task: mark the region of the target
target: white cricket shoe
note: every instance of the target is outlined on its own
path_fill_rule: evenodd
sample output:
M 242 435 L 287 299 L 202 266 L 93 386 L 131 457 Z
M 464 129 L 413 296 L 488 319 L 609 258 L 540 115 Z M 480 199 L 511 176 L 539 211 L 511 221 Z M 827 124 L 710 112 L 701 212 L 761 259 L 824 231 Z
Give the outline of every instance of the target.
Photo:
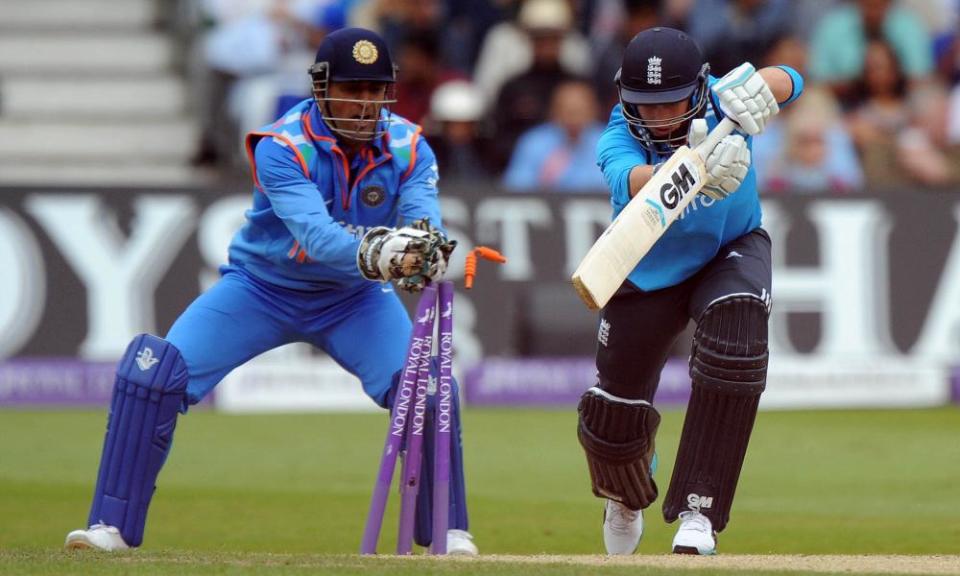
M 477 556 L 479 552 L 477 546 L 472 542 L 473 538 L 471 534 L 465 530 L 455 529 L 449 529 L 447 533 L 447 555 Z
M 94 524 L 88 529 L 74 530 L 67 535 L 64 545 L 66 549 L 96 549 L 104 551 L 115 551 L 129 548 L 117 528 L 112 526 L 101 524 Z
M 619 502 L 607 499 L 604 511 L 603 537 L 606 550 L 608 555 L 629 555 L 635 553 L 643 534 L 643 515 L 642 510 L 633 510 Z
M 693 511 L 688 511 L 679 513 L 680 525 L 674 538 L 672 551 L 676 554 L 711 555 L 716 554 L 716 533 L 713 531 L 711 521 L 701 513 Z

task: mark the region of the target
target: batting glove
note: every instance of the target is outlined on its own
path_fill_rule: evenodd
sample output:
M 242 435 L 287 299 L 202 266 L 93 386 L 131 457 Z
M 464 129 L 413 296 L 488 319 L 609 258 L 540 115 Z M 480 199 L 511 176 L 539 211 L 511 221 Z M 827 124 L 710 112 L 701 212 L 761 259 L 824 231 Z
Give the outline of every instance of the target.
M 702 193 L 715 200 L 722 200 L 737 190 L 748 173 L 751 162 L 751 156 L 749 148 L 744 138 L 738 134 L 732 134 L 725 137 L 711 150 L 707 151 L 704 161 L 706 170 L 706 185 L 701 189 Z M 706 119 L 694 119 L 688 134 L 688 138 L 691 148 L 695 148 L 705 140 L 707 135 Z
M 744 63 L 727 74 L 714 84 L 712 89 L 718 100 L 722 112 L 737 123 L 743 131 L 751 136 L 762 132 L 770 118 L 779 113 L 779 106 L 767 83 L 751 63 Z

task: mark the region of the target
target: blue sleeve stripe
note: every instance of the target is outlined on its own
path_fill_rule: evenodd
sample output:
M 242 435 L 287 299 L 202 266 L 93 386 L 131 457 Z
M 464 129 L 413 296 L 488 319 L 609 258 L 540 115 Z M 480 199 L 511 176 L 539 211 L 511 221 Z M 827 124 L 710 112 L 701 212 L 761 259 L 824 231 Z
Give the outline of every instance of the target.
M 785 72 L 790 76 L 792 83 L 792 89 L 790 97 L 784 102 L 780 103 L 782 106 L 790 103 L 797 99 L 802 93 L 804 86 L 804 81 L 802 76 L 795 70 L 791 67 L 784 65 L 778 65 L 777 68 L 779 68 Z

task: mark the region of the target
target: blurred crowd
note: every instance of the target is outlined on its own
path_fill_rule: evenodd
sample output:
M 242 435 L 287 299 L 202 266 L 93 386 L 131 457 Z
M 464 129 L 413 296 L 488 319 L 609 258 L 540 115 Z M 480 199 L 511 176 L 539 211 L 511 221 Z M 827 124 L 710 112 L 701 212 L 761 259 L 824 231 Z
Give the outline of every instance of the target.
M 239 165 L 239 135 L 272 120 L 292 104 L 310 95 L 307 72 L 316 48 L 326 33 L 346 25 L 373 28 L 384 36 L 400 69 L 396 113 L 422 125 L 436 151 L 443 180 L 497 181 L 508 190 L 604 191 L 603 178 L 595 164 L 594 148 L 617 96 L 613 80 L 626 44 L 639 30 L 661 24 L 685 30 L 698 40 L 717 78 L 745 60 L 757 66 L 786 63 L 806 77 L 807 91 L 755 140 L 754 159 L 763 193 L 843 194 L 876 187 L 955 187 L 960 185 L 960 0 L 200 0 L 196 36 L 204 67 L 196 82 L 203 92 L 204 139 L 196 163 L 231 168 Z

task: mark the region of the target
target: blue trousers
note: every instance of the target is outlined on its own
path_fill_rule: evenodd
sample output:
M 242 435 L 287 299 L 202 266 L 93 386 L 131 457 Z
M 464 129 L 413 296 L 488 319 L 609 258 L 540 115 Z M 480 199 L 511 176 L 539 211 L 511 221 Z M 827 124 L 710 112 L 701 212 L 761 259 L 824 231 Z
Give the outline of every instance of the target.
M 262 353 L 288 343 L 305 342 L 323 350 L 345 369 L 359 378 L 366 394 L 381 406 L 385 406 L 393 375 L 403 364 L 412 328 L 411 322 L 392 285 L 368 282 L 336 292 L 317 293 L 292 290 L 269 284 L 236 267 L 226 266 L 221 281 L 194 301 L 175 322 L 166 337 L 182 354 L 188 369 L 187 403 L 198 403 L 233 369 Z

